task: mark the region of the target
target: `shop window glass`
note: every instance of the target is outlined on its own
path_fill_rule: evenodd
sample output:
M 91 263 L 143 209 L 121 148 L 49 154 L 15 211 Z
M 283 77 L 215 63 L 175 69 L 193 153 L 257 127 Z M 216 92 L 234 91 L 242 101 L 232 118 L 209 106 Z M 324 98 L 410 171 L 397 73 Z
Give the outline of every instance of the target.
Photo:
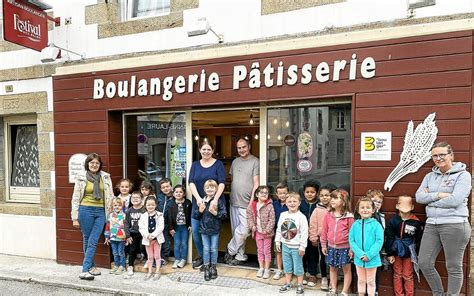
M 170 0 L 120 0 L 120 4 L 121 10 L 122 20 L 130 20 L 130 19 L 147 17 L 165 15 L 170 13 Z
M 5 130 L 6 139 L 5 144 L 7 172 L 7 189 L 9 201 L 30 202 L 34 203 L 39 202 L 39 191 L 40 183 L 38 153 L 38 137 L 36 124 L 25 124 L 16 122 L 13 120 L 5 120 Z
M 329 120 L 331 113 L 338 114 L 338 110 L 345 109 L 350 109 L 350 105 L 339 105 L 281 108 L 267 109 L 267 176 L 269 185 L 274 186 L 280 182 L 287 182 L 291 191 L 297 191 L 302 188 L 305 181 L 312 179 L 318 180 L 321 184 L 332 183 L 338 186 L 343 185 L 347 186 L 350 182 L 350 153 L 344 154 L 344 146 L 340 149 L 338 138 L 351 144 L 351 132 L 347 125 L 345 130 L 331 130 Z
M 171 114 L 141 115 L 139 116 L 128 116 L 127 125 L 127 176 L 137 183 L 145 179 L 149 180 L 154 186 L 156 190 L 159 190 L 159 181 L 163 178 L 170 178 L 173 186 L 180 184 L 184 184 L 184 179 L 186 175 L 186 139 L 185 118 L 184 114 L 173 113 Z

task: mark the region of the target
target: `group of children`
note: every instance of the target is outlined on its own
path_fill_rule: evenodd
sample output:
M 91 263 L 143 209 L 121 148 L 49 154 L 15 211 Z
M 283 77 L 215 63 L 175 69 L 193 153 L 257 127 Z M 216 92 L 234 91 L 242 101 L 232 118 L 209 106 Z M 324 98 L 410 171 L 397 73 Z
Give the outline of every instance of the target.
M 286 184 L 278 184 L 275 191 L 276 199 L 272 200 L 269 187 L 259 185 L 247 209 L 247 221 L 249 232 L 256 243 L 259 266 L 256 276 L 269 279 L 273 245 L 277 266 L 273 279 L 277 280 L 285 275 L 285 284 L 280 288 L 280 292 L 288 292 L 292 287 L 291 281 L 293 273 L 297 278 L 296 294 L 304 294 L 304 285 L 316 286 L 316 273 L 321 273 L 321 289 L 335 294 L 337 289 L 338 270 L 342 269 L 344 277 L 342 295 L 349 293 L 352 277 L 352 261 L 356 267 L 359 295 L 375 295 L 378 288 L 382 260 L 392 264 L 395 295 L 414 295 L 414 282 L 413 271 L 416 266 L 416 253 L 422 236 L 423 224 L 412 212 L 413 208 L 412 198 L 405 195 L 398 197 L 397 212 L 385 226 L 385 215 L 380 211 L 384 196 L 380 190 L 369 190 L 366 196 L 359 198 L 354 214 L 352 214 L 349 193 L 330 184 L 322 186 L 316 181 L 307 181 L 303 186 L 303 199 L 297 192 L 290 192 Z M 174 268 L 185 267 L 188 250 L 188 239 L 191 228 L 191 202 L 185 198 L 185 188 L 179 184 L 173 188 L 170 180 L 166 178 L 159 181 L 160 193 L 156 197 L 151 183 L 144 181 L 140 186 L 140 190 L 130 194 L 132 183 L 127 179 L 122 179 L 117 187 L 121 193 L 113 201 L 113 211 L 108 218 L 105 234 L 106 243 L 111 245 L 115 266 L 110 273 L 121 274 L 125 271 L 125 248 L 128 254 L 127 276 L 133 276 L 134 261 L 141 252 L 142 244 L 146 249 L 148 272 L 144 279 L 160 278 L 160 265 L 166 264 L 170 251 L 171 237 L 174 241 Z M 203 268 L 205 281 L 217 278 L 217 265 L 218 243 L 222 220 L 227 217 L 225 201 L 222 197 L 217 204 L 212 202 L 218 188 L 216 181 L 208 180 L 204 185 L 206 196 L 199 206 L 197 216 L 200 220 L 200 231 L 203 241 Z M 329 280 L 327 269 L 329 264 Z M 154 263 L 156 267 L 153 274 Z
M 126 277 L 132 277 L 134 273 L 134 264 L 136 259 L 142 252 L 142 245 L 146 250 L 145 258 L 147 258 L 145 265 L 148 270 L 145 276 L 145 280 L 160 278 L 160 267 L 167 263 L 170 252 L 171 238 L 174 242 L 174 254 L 175 260 L 172 268 L 183 268 L 187 262 L 189 233 L 191 229 L 191 215 L 192 203 L 186 198 L 184 185 L 171 186 L 171 179 L 165 178 L 159 181 L 160 193 L 155 195 L 152 184 L 147 181 L 143 181 L 140 186 L 140 191 L 135 191 L 130 194 L 133 184 L 127 179 L 120 180 L 116 187 L 120 193 L 113 201 L 113 210 L 108 217 L 104 235 L 106 244 L 110 244 L 114 260 L 114 266 L 109 273 L 119 275 L 125 271 L 126 261 L 126 252 L 128 256 L 128 267 Z M 201 221 L 200 232 L 203 238 L 204 250 L 204 275 L 206 280 L 217 278 L 217 246 L 221 225 L 221 220 L 225 219 L 227 214 L 224 199 L 220 199 L 216 207 L 211 203 L 218 189 L 217 183 L 212 180 L 207 180 L 204 185 L 206 196 L 203 203 L 199 207 L 198 216 Z
M 344 280 L 341 295 L 348 295 L 352 279 L 352 263 L 354 263 L 357 275 L 358 295 L 376 295 L 383 261 L 393 264 L 393 283 L 395 295 L 414 295 L 414 271 L 418 275 L 416 259 L 423 231 L 423 224 L 412 212 L 414 205 L 411 197 L 407 195 L 399 196 L 396 207 L 398 211 L 385 226 L 385 215 L 380 211 L 384 196 L 380 190 L 369 190 L 365 196 L 358 199 L 354 214 L 352 213 L 349 193 L 342 189 L 337 189 L 331 184 L 320 187 L 317 182 L 309 181 L 303 185 L 304 199 L 294 192 L 287 193 L 288 188 L 281 184 L 276 187 L 277 200 L 273 203 L 277 225 L 275 239 L 277 265 L 278 270 L 273 278 L 280 278 L 282 262 L 286 280 L 284 285 L 280 288 L 280 292 L 287 292 L 292 288 L 291 281 L 293 273 L 297 278 L 297 294 L 305 293 L 302 285 L 315 286 L 318 265 L 321 276 L 321 289 L 328 291 L 335 296 L 337 289 L 338 269 L 342 270 Z M 326 264 L 330 265 L 328 282 Z

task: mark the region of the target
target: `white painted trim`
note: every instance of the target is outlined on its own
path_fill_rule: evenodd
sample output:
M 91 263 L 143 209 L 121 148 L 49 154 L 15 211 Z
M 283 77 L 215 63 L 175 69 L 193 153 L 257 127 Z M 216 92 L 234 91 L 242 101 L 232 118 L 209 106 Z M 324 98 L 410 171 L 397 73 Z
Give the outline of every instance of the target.
M 51 171 L 50 174 L 51 172 L 50 180 L 51 190 L 56 190 L 55 187 L 55 171 Z
M 50 151 L 54 152 L 55 151 L 55 147 L 54 132 L 49 132 L 50 144 Z
M 267 107 L 262 106 L 260 109 L 260 115 L 259 121 L 260 119 L 259 134 L 259 150 L 260 170 L 260 184 L 267 184 L 267 142 Z
M 98 62 L 67 66 L 57 68 L 54 76 L 81 73 L 140 67 L 155 65 L 193 61 L 244 55 L 252 55 L 262 53 L 329 46 L 345 44 L 359 43 L 372 41 L 394 39 L 398 38 L 468 30 L 474 30 L 474 21 L 471 19 L 458 20 L 393 27 L 340 33 L 320 36 L 298 37 L 287 39 L 253 43 L 239 44 L 201 49 L 176 52 L 165 52 L 151 55 Z

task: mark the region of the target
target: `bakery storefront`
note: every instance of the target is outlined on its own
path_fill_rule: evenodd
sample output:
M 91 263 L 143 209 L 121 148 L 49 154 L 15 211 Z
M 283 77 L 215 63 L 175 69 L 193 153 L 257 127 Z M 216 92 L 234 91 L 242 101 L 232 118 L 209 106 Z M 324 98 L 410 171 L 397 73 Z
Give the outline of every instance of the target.
M 147 178 L 156 186 L 160 179 L 169 177 L 174 185 L 184 183 L 192 161 L 199 159 L 198 145 L 204 138 L 215 145 L 215 158 L 222 160 L 227 170 L 237 154 L 235 147 L 238 136 L 247 135 L 252 142 L 252 153 L 260 158 L 261 184 L 275 185 L 281 181 L 287 181 L 291 190 L 298 191 L 307 179 L 318 179 L 322 184 L 331 183 L 350 190 L 354 201 L 369 189 L 383 189 L 387 177 L 399 161 L 408 122 L 412 119 L 416 125 L 434 112 L 438 131 L 437 140 L 449 141 L 456 151 L 456 159 L 471 167 L 473 31 L 454 32 L 348 44 L 248 53 L 220 55 L 200 60 L 188 60 L 168 58 L 164 64 L 160 58 L 141 59 L 138 67 L 133 58 L 114 68 L 90 71 L 94 64 L 63 66 L 53 80 L 56 159 L 57 251 L 58 262 L 80 264 L 82 260 L 81 233 L 73 229 L 70 220 L 70 203 L 73 186 L 70 182 L 70 159 L 73 154 L 96 152 L 102 156 L 105 163 L 104 169 L 112 175 L 114 182 L 125 176 L 136 182 Z M 415 173 L 407 175 L 396 183 L 390 191 L 383 191 L 386 197 L 383 208 L 389 217 L 395 212 L 396 197 L 403 193 L 414 194 L 423 177 L 431 168 L 432 163 L 427 163 Z M 361 133 L 381 133 L 386 139 L 387 151 L 371 155 L 361 155 Z M 96 256 L 97 265 L 107 266 L 110 261 L 108 250 L 100 246 Z M 390 272 L 384 272 L 382 280 L 383 296 L 392 294 Z M 229 222 L 222 231 L 219 250 L 224 251 L 231 234 Z M 423 278 L 417 289 L 417 295 L 429 295 L 427 283 Z M 438 268 L 446 281 L 444 258 L 440 254 Z M 469 247 L 465 257 L 465 280 L 469 276 Z M 416 204 L 415 213 L 424 220 L 425 215 L 423 206 Z M 256 254 L 254 243 L 248 239 L 247 250 L 249 254 Z M 463 291 L 469 287 L 465 281 Z

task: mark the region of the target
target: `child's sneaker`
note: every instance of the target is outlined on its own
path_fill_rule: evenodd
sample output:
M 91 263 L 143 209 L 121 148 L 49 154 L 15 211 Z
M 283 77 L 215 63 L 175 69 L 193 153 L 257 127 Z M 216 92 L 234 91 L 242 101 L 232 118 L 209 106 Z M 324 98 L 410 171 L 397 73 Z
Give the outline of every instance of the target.
M 115 265 L 109 272 L 109 274 L 115 274 L 118 269 L 117 265 L 116 267 Z
M 284 284 L 281 288 L 280 286 L 279 292 L 281 293 L 285 293 L 291 290 L 292 286 L 291 287 L 291 283 L 288 283 Z
M 134 274 L 134 267 L 132 266 L 128 266 L 127 270 L 127 274 L 130 276 L 133 276 Z
M 323 277 L 321 280 L 321 290 L 325 291 L 329 291 L 328 280 L 326 277 Z
M 186 261 L 187 260 L 183 259 L 179 261 L 178 264 L 178 268 L 182 268 L 186 265 Z
M 316 286 L 316 277 L 312 275 L 308 278 L 308 283 L 306 284 L 310 287 L 312 287 Z
M 304 294 L 304 286 L 301 284 L 300 283 L 297 287 L 296 292 L 296 294 Z
M 123 266 L 119 266 L 115 272 L 114 274 L 116 275 L 120 275 L 123 274 L 123 273 L 125 269 Z
M 173 269 L 177 269 L 180 262 L 180 260 L 175 260 L 172 266 Z
M 145 281 L 148 280 L 153 277 L 153 273 L 147 273 L 144 278 Z
M 153 276 L 153 280 L 155 281 L 160 279 L 161 275 L 160 272 L 155 272 Z
M 283 272 L 281 270 L 277 270 L 274 275 L 273 278 L 273 280 L 277 280 L 281 279 L 282 275 L 283 277 Z
M 165 264 L 166 266 L 168 262 L 166 261 L 168 260 L 163 259 L 161 259 L 161 267 L 165 266 Z
M 264 269 L 264 272 L 262 277 L 263 279 L 267 279 L 270 278 L 270 270 L 268 269 Z
M 264 269 L 263 268 L 259 268 L 256 274 L 257 277 L 260 278 L 262 277 L 264 273 Z

